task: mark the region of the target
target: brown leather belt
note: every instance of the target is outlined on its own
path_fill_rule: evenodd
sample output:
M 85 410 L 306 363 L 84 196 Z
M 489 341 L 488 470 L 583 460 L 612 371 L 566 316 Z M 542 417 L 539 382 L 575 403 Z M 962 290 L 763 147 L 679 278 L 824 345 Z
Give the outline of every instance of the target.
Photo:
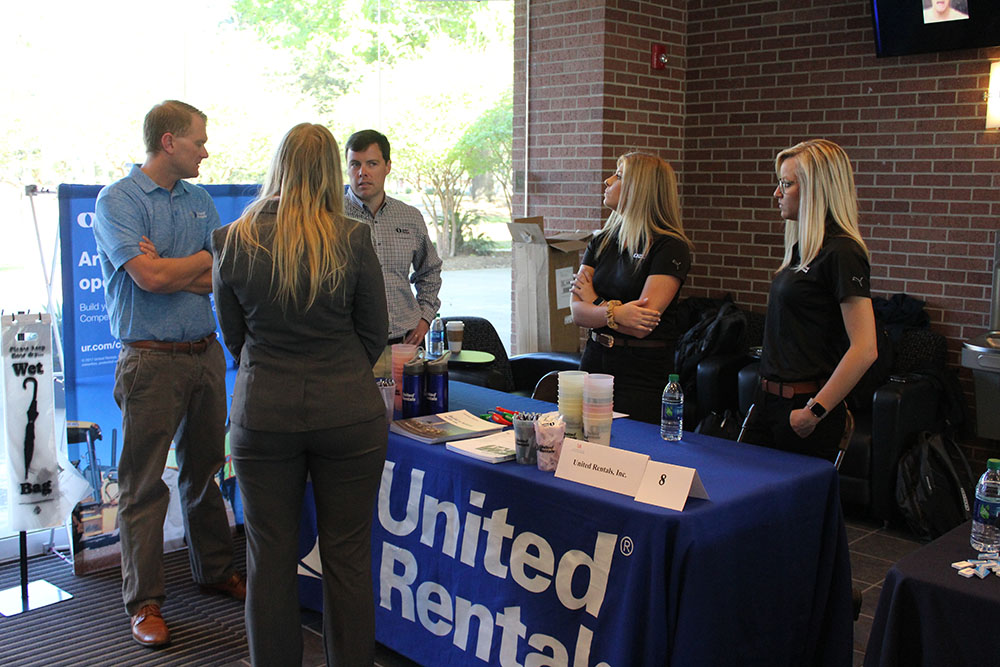
M 769 380 L 765 378 L 760 378 L 760 387 L 766 392 L 789 399 L 798 394 L 811 393 L 817 392 L 820 388 L 820 383 L 816 381 L 782 382 Z
M 127 342 L 125 345 L 135 349 L 142 349 L 160 351 L 173 353 L 194 354 L 200 354 L 205 352 L 208 348 L 216 339 L 216 334 L 212 333 L 204 338 L 196 341 L 174 342 L 148 340 Z
M 395 338 L 391 338 L 387 340 L 387 345 L 389 346 L 402 343 L 405 339 L 405 336 L 400 336 Z
M 666 347 L 668 342 L 661 340 L 627 339 L 622 337 L 613 336 L 608 334 L 604 334 L 591 330 L 590 335 L 590 339 L 606 348 L 621 347 L 632 347 L 655 348 Z

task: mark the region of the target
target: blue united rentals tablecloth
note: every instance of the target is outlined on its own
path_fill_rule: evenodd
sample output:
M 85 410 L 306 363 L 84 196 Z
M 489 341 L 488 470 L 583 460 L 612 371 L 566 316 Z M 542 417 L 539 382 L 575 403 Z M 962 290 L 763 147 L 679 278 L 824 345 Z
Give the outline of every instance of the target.
M 696 468 L 712 500 L 689 499 L 683 513 L 649 506 L 628 497 L 569 482 L 513 462 L 491 465 L 391 433 L 373 529 L 373 570 L 378 641 L 423 665 L 501 664 L 630 667 L 636 665 L 850 665 L 852 649 L 851 574 L 845 531 L 839 503 L 837 473 L 828 462 L 685 432 L 682 442 L 665 444 L 654 425 L 616 419 L 610 444 L 650 455 L 655 460 Z M 482 412 L 497 405 L 510 409 L 551 410 L 553 405 L 452 381 L 450 408 Z M 322 603 L 317 579 L 300 575 L 303 604 L 319 610 Z M 312 503 L 306 502 L 301 550 L 303 557 L 316 546 Z

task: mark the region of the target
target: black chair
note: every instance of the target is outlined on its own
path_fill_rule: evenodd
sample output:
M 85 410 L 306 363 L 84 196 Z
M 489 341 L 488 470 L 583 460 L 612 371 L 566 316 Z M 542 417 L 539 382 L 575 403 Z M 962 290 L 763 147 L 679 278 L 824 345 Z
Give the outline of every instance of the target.
M 755 360 L 763 341 L 764 321 L 765 315 L 751 311 L 744 311 L 747 318 L 747 325 L 735 351 L 708 356 L 700 361 L 696 370 L 696 394 L 693 409 L 685 406 L 692 419 L 690 428 L 694 428 L 704 418 L 714 411 L 721 415 L 728 409 L 745 415 L 745 409 L 739 410 L 740 403 L 737 378 L 740 370 Z M 690 399 L 686 397 L 686 404 Z
M 491 322 L 484 318 L 472 316 L 454 316 L 441 318 L 446 326 L 448 321 L 460 321 L 464 323 L 464 329 L 462 349 L 492 353 L 496 359 L 489 364 L 473 367 L 449 366 L 449 379 L 478 385 L 505 392 L 514 390 L 514 379 L 509 358 L 503 344 Z
M 939 431 L 943 428 L 945 399 L 942 388 L 935 376 L 945 372 L 946 342 L 942 335 L 925 328 L 906 329 L 896 344 L 890 380 L 875 390 L 870 402 L 852 408 L 855 427 L 839 468 L 841 499 L 845 506 L 859 509 L 876 519 L 886 522 L 893 518 L 896 510 L 895 495 L 896 472 L 900 456 L 916 439 L 921 430 Z M 738 374 L 739 414 L 744 415 L 752 402 L 758 379 L 757 361 L 742 368 Z
M 531 398 L 553 403 L 557 403 L 558 399 L 558 378 L 559 370 L 552 370 L 539 378 L 531 394 Z
M 85 421 L 75 421 L 71 420 L 66 422 L 67 430 L 67 444 L 82 443 L 86 444 L 88 460 L 86 474 L 93 489 L 93 497 L 96 502 L 100 503 L 102 483 L 100 470 L 96 457 L 96 441 L 102 439 L 102 431 L 97 423 Z
M 514 389 L 512 393 L 525 396 L 532 396 L 540 379 L 552 371 L 575 370 L 579 368 L 580 360 L 580 355 L 562 352 L 532 352 L 511 357 L 510 364 L 512 370 L 514 382 Z
M 843 462 L 846 452 L 850 444 L 855 428 L 855 422 L 853 414 L 850 409 L 847 409 L 845 415 L 845 426 L 840 440 L 838 444 L 838 451 L 835 458 L 834 463 L 835 468 L 839 471 Z M 745 431 L 750 418 L 750 415 L 756 406 L 752 404 L 748 409 L 747 414 L 744 418 L 736 440 L 743 443 Z M 854 616 L 856 621 L 857 615 Z

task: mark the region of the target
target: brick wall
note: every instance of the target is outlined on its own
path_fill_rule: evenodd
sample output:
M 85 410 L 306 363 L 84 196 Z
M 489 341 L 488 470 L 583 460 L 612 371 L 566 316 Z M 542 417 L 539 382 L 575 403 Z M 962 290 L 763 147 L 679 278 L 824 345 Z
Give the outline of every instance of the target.
M 601 167 L 603 114 L 602 93 L 604 85 L 604 3 L 594 0 L 581 1 L 531 3 L 528 72 L 525 59 L 524 2 L 519 3 L 515 25 L 515 123 L 514 162 L 519 184 L 524 174 L 525 115 L 523 109 L 525 80 L 530 81 L 530 108 L 527 117 L 530 167 L 526 173 L 531 215 L 544 215 L 549 229 L 560 230 L 590 227 L 595 213 L 587 208 L 588 194 L 592 198 Z M 523 213 L 523 183 L 513 201 L 515 216 Z
M 994 247 L 1000 224 L 1000 132 L 985 132 L 985 92 L 990 62 L 1000 58 L 999 48 L 876 59 L 869 3 L 865 0 L 789 0 L 785 1 L 709 0 L 654 2 L 583 2 L 532 0 L 531 17 L 528 213 L 545 216 L 550 229 L 597 228 L 603 222 L 599 182 L 619 154 L 636 147 L 655 151 L 678 167 L 686 228 L 698 246 L 685 295 L 717 296 L 730 291 L 738 303 L 762 312 L 773 271 L 782 256 L 782 227 L 773 197 L 775 153 L 801 140 L 823 136 L 842 145 L 854 161 L 864 236 L 872 252 L 873 292 L 881 296 L 903 291 L 926 301 L 933 328 L 948 337 L 949 362 L 958 367 L 962 342 L 987 328 Z M 515 169 L 524 171 L 525 1 L 518 0 L 515 54 Z M 668 45 L 669 69 L 651 73 L 648 48 L 655 42 Z M 960 368 L 963 385 L 971 394 L 971 374 Z M 516 198 L 515 212 L 524 212 L 523 189 Z M 985 459 L 985 449 L 972 454 Z
M 869 1 L 805 0 L 784 3 L 707 0 L 692 0 L 688 11 L 684 162 L 682 166 L 684 217 L 699 248 L 687 294 L 732 292 L 736 301 L 763 310 L 771 275 L 781 256 L 783 227 L 775 210 L 773 157 L 779 150 L 806 138 L 825 137 L 843 145 L 853 161 L 861 211 L 861 231 L 872 252 L 872 289 L 880 297 L 902 291 L 926 301 L 933 328 L 948 337 L 949 362 L 958 367 L 962 342 L 988 328 L 994 246 L 1000 221 L 1000 132 L 985 132 L 985 92 L 991 60 L 1000 58 L 999 48 L 876 59 Z M 963 368 L 960 375 L 971 393 L 971 374 Z
M 602 225 L 607 213 L 602 208 L 603 179 L 614 171 L 617 156 L 635 148 L 653 151 L 674 162 L 681 158 L 683 146 L 684 13 L 682 0 L 606 3 L 601 0 L 532 1 L 530 9 L 530 38 L 526 39 L 527 2 L 517 0 L 515 17 L 514 138 L 515 171 L 519 181 L 524 173 L 525 125 L 524 95 L 526 79 L 531 82 L 527 133 L 529 164 L 527 172 L 528 214 L 545 216 L 548 230 L 595 229 Z M 668 68 L 653 72 L 650 67 L 650 46 L 655 43 L 667 46 Z M 520 187 L 514 197 L 515 216 L 524 214 L 524 188 Z
M 680 0 L 605 3 L 601 0 L 531 0 L 529 30 L 526 0 L 515 0 L 514 159 L 516 191 L 511 204 L 516 217 L 544 215 L 547 231 L 601 228 L 608 212 L 602 207 L 603 179 L 614 172 L 617 156 L 639 148 L 655 152 L 676 163 L 683 152 L 684 2 Z M 650 47 L 652 43 L 665 44 L 669 63 L 664 70 L 651 71 Z M 526 80 L 530 90 L 527 115 L 524 108 Z M 525 171 L 525 143 L 527 135 L 529 167 Z M 512 331 L 512 347 L 517 352 L 517 331 Z M 525 212 L 525 179 L 529 204 Z

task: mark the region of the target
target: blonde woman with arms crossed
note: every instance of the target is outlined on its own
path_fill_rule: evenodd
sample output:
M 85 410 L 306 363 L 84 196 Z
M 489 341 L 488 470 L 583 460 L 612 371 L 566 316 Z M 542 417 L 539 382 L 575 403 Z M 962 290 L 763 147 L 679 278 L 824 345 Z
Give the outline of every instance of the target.
M 690 268 L 692 244 L 685 235 L 681 220 L 676 176 L 669 164 L 656 156 L 637 152 L 624 155 L 619 159 L 616 172 L 605 181 L 604 204 L 612 211 L 605 225 L 588 246 L 573 286 L 572 314 L 576 325 L 590 329 L 580 367 L 583 371 L 614 374 L 614 407 L 635 419 L 652 423 L 660 422 L 660 398 L 668 376 L 673 370 L 674 347 L 680 334 L 676 313 L 677 296 Z

